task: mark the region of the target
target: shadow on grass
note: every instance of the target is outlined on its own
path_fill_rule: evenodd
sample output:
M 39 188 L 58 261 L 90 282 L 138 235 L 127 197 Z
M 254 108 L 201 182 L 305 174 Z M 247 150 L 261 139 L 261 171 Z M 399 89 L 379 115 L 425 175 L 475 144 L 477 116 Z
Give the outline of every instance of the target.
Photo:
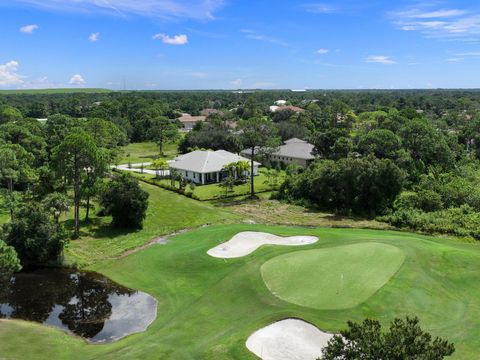
M 101 238 L 105 238 L 112 239 L 119 236 L 125 235 L 139 231 L 139 229 L 123 228 L 115 228 L 108 222 L 103 218 L 92 218 L 87 222 L 83 219 L 80 223 L 80 232 L 79 237 L 91 237 L 97 239 Z M 73 219 L 69 219 L 63 222 L 65 227 L 68 231 L 73 232 L 74 227 L 74 223 Z

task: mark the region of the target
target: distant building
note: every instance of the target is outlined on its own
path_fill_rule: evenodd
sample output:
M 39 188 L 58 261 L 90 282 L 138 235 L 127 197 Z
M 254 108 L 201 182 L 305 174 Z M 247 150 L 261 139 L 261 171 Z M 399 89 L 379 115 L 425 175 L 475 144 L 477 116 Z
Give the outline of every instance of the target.
M 181 176 L 187 180 L 199 184 L 218 183 L 227 175 L 223 170 L 226 165 L 243 160 L 250 161 L 246 158 L 224 150 L 210 151 L 204 151 L 198 150 L 176 157 L 170 164 L 170 169 L 173 169 L 180 173 Z M 258 168 L 261 164 L 257 162 L 254 162 L 254 176 L 258 175 Z
M 301 113 L 305 111 L 304 109 L 296 106 L 288 105 L 286 106 L 270 106 L 269 108 L 270 112 L 276 112 L 280 111 L 289 110 L 293 111 L 297 113 Z
M 285 106 L 287 103 L 287 101 L 285 100 L 276 100 L 274 104 L 278 106 Z
M 187 132 L 192 130 L 195 125 L 199 122 L 202 122 L 206 120 L 206 116 L 193 116 L 187 113 L 182 113 L 180 117 L 177 120 L 181 122 L 183 126 L 182 130 Z
M 216 114 L 222 113 L 222 111 L 216 109 L 210 108 L 205 108 L 207 109 L 203 109 L 200 113 L 201 116 L 203 116 L 207 117 L 211 115 Z
M 269 155 L 269 160 L 282 163 L 286 165 L 294 164 L 306 167 L 315 159 L 315 156 L 312 154 L 315 146 L 303 140 L 297 138 L 293 138 L 284 142 L 284 144 L 279 147 L 277 151 Z M 246 149 L 241 152 L 244 156 L 249 156 L 251 153 L 251 149 Z

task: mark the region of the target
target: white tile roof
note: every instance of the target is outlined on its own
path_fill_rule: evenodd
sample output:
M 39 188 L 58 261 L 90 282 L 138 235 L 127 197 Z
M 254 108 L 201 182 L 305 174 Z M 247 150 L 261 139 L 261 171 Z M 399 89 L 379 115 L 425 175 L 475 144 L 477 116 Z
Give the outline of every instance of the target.
M 197 150 L 177 157 L 170 165 L 171 168 L 181 170 L 190 171 L 198 173 L 209 173 L 221 171 L 225 165 L 243 160 L 246 161 L 250 161 L 250 160 L 236 154 L 225 151 L 226 150 L 208 151 Z M 254 161 L 254 166 L 258 166 L 261 164 Z

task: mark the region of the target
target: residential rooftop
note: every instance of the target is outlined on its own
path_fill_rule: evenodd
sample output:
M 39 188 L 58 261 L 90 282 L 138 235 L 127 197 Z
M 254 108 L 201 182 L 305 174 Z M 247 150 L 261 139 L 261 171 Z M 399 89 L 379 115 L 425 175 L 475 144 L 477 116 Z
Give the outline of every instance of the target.
M 222 171 L 225 165 L 240 161 L 250 161 L 249 159 L 233 153 L 223 150 L 212 151 L 210 150 L 197 150 L 192 152 L 179 156 L 170 163 L 170 167 L 174 169 L 196 172 L 197 173 L 210 173 Z M 261 163 L 255 162 L 256 167 Z

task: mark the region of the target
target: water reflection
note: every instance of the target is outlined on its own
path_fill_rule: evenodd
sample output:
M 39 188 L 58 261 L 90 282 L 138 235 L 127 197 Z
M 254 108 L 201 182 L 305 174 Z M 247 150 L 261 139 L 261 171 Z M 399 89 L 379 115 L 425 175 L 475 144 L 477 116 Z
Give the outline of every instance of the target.
M 126 288 L 115 283 L 100 274 L 89 272 L 74 272 L 62 269 L 42 269 L 34 272 L 17 274 L 11 278 L 9 283 L 0 285 L 0 318 L 9 318 L 29 320 L 62 328 L 87 339 L 91 342 L 112 342 L 132 333 L 144 331 L 155 318 L 157 303 L 155 299 L 147 294 Z

